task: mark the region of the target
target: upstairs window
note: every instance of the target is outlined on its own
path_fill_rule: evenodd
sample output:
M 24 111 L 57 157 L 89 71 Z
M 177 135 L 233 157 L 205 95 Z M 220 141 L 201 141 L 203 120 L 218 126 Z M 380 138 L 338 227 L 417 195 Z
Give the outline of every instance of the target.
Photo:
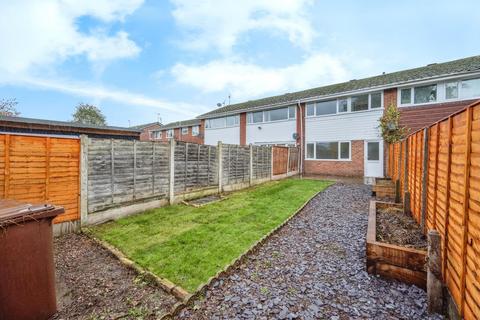
M 368 94 L 366 95 L 351 96 L 351 108 L 352 112 L 359 111 L 369 110 L 369 96 Z
M 382 94 L 380 93 L 375 93 L 370 95 L 370 108 L 372 109 L 381 108 L 382 106 Z
M 239 115 L 233 115 L 235 116 L 230 116 L 218 118 L 207 119 L 206 122 L 206 128 L 209 129 L 231 127 L 239 125 Z
M 233 116 L 227 116 L 226 119 L 226 126 L 228 127 L 232 127 L 238 125 L 239 125 L 239 116 L 237 115 Z
M 476 79 L 464 80 L 461 81 L 461 97 L 463 98 L 467 98 L 480 97 L 480 78 Z
M 437 100 L 437 85 L 435 84 L 436 85 L 432 85 L 417 87 L 414 88 L 414 103 L 416 104 L 434 102 Z
M 333 114 L 337 113 L 337 100 L 331 100 L 329 101 L 316 102 L 315 105 L 315 111 L 316 115 L 320 115 Z
M 296 115 L 296 106 L 290 106 L 288 107 L 274 109 L 263 111 L 252 112 L 247 114 L 247 121 L 249 124 L 267 122 L 282 121 L 291 119 L 295 119 Z
M 198 126 L 193 126 L 192 129 L 192 136 L 198 136 L 199 134 L 199 126 L 197 125 Z
M 459 97 L 458 92 L 458 82 L 450 82 L 445 84 L 445 98 L 448 99 L 456 99 Z
M 162 132 L 160 131 L 151 131 L 150 134 L 150 138 L 153 140 L 157 140 L 162 138 Z
M 181 130 L 181 134 L 184 135 L 188 135 L 188 127 L 182 127 Z
M 173 138 L 174 134 L 174 130 L 172 129 L 168 129 L 166 133 L 166 137 L 169 138 Z

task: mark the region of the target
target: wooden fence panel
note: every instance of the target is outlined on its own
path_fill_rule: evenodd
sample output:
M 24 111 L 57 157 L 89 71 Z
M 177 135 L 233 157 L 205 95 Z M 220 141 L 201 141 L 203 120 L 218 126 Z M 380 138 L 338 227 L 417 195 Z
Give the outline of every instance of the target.
M 287 147 L 277 146 L 273 146 L 273 175 L 276 175 L 283 174 L 287 173 L 288 159 L 288 152 L 289 148 Z
M 426 195 L 426 229 L 437 229 L 441 235 L 442 257 L 442 275 L 461 316 L 467 319 L 477 319 L 480 311 L 480 251 L 480 102 L 476 104 L 433 125 L 428 130 L 428 153 L 423 154 L 424 131 L 416 132 L 408 136 L 403 143 L 408 149 L 408 159 L 407 172 L 398 171 L 394 164 L 399 156 L 395 145 L 389 149 L 390 162 L 388 172 L 392 178 L 408 175 L 408 190 L 411 195 L 411 207 L 412 215 L 420 224 L 422 205 L 421 199 L 422 189 L 422 181 L 425 177 Z M 423 157 L 426 157 L 427 173 L 423 177 Z
M 299 148 L 295 147 L 289 147 L 289 158 L 288 156 L 289 162 L 289 172 L 291 172 L 298 171 L 299 161 L 299 155 L 300 153 Z
M 225 185 L 249 182 L 250 178 L 250 146 L 245 146 L 225 144 L 222 151 L 223 165 L 223 184 Z
M 0 138 L 0 194 L 2 198 L 6 198 L 34 203 L 47 202 L 64 207 L 65 213 L 57 217 L 53 223 L 75 220 L 79 220 L 79 175 L 80 143 L 79 139 L 50 137 L 2 134 Z
M 468 214 L 467 219 L 466 247 L 464 260 L 465 274 L 465 292 L 464 313 L 465 319 L 474 319 L 480 315 L 480 217 L 480 108 L 475 106 L 472 111 L 470 154 L 470 170 L 468 188 L 467 212 Z
M 253 172 L 252 175 L 253 179 L 261 179 L 270 178 L 271 172 L 271 160 L 272 152 L 270 147 L 252 146 L 253 160 L 252 168 Z

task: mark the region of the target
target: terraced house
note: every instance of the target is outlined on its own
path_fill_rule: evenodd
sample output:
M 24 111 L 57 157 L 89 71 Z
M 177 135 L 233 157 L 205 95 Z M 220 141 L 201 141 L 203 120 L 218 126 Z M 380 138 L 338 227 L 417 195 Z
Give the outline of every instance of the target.
M 380 177 L 384 176 L 384 146 L 378 126 L 385 107 L 392 104 L 399 108 L 401 115 L 401 124 L 413 130 L 421 128 L 462 109 L 480 97 L 480 55 L 444 63 L 433 63 L 422 67 L 345 82 L 221 107 L 198 117 L 205 124 L 204 139 L 205 144 L 215 144 L 219 141 L 235 144 L 280 145 L 301 145 L 303 157 L 302 170 L 308 174 L 329 174 L 349 176 Z
M 146 141 L 161 141 L 166 142 L 172 139 L 179 141 L 196 143 L 201 144 L 205 143 L 203 140 L 204 136 L 203 131 L 204 128 L 203 121 L 198 119 L 173 122 L 166 124 L 161 124 L 157 122 L 136 126 L 136 128 L 143 131 L 139 140 Z

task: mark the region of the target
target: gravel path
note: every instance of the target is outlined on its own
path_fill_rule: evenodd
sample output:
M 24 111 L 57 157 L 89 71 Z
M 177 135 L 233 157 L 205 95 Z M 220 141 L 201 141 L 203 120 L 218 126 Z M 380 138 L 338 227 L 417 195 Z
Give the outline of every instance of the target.
M 207 291 L 204 297 L 195 301 L 194 304 L 180 314 L 178 318 L 191 319 L 381 319 L 429 319 L 426 310 L 426 294 L 422 289 L 397 282 L 384 280 L 367 274 L 365 270 L 365 241 L 367 225 L 368 206 L 371 190 L 368 186 L 356 184 L 345 184 L 337 183 L 329 188 L 315 199 L 295 218 L 265 244 L 259 251 L 252 255 L 230 275 L 216 281 L 213 288 Z M 436 320 L 440 317 L 429 317 Z
M 69 234 L 54 239 L 57 297 L 59 310 L 52 319 L 157 319 L 162 315 L 168 312 L 176 301 L 175 298 L 158 287 L 151 284 L 126 267 L 106 250 L 84 235 L 78 234 Z

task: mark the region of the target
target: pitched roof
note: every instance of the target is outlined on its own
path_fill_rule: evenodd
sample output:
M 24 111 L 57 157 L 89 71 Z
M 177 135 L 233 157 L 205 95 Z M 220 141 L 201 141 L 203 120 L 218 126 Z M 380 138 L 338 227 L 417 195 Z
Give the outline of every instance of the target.
M 132 126 L 129 128 L 135 129 L 142 130 L 148 127 L 152 126 L 157 125 L 161 126 L 161 123 L 157 121 L 157 122 L 148 123 L 144 124 L 136 125 L 137 126 Z
M 172 129 L 176 128 L 185 127 L 199 125 L 201 121 L 199 120 L 201 119 L 190 119 L 188 120 L 178 121 L 169 123 L 161 126 L 161 130 Z
M 47 128 L 56 131 L 66 131 L 80 133 L 86 133 L 90 131 L 110 133 L 128 133 L 128 135 L 134 135 L 140 133 L 139 129 L 111 126 L 100 126 L 85 124 L 74 122 L 60 121 L 41 119 L 10 116 L 0 116 L 0 126 L 7 127 L 23 127 L 28 126 L 28 128 L 33 129 L 40 127 L 44 129 Z
M 274 105 L 279 105 L 297 102 L 299 100 L 345 93 L 357 90 L 373 88 L 422 80 L 443 76 L 480 71 L 480 55 L 442 63 L 433 63 L 426 66 L 370 77 L 336 84 L 313 88 L 311 89 L 248 101 L 241 103 L 224 106 L 201 115 L 197 118 L 206 118 L 222 114 L 227 114 Z

